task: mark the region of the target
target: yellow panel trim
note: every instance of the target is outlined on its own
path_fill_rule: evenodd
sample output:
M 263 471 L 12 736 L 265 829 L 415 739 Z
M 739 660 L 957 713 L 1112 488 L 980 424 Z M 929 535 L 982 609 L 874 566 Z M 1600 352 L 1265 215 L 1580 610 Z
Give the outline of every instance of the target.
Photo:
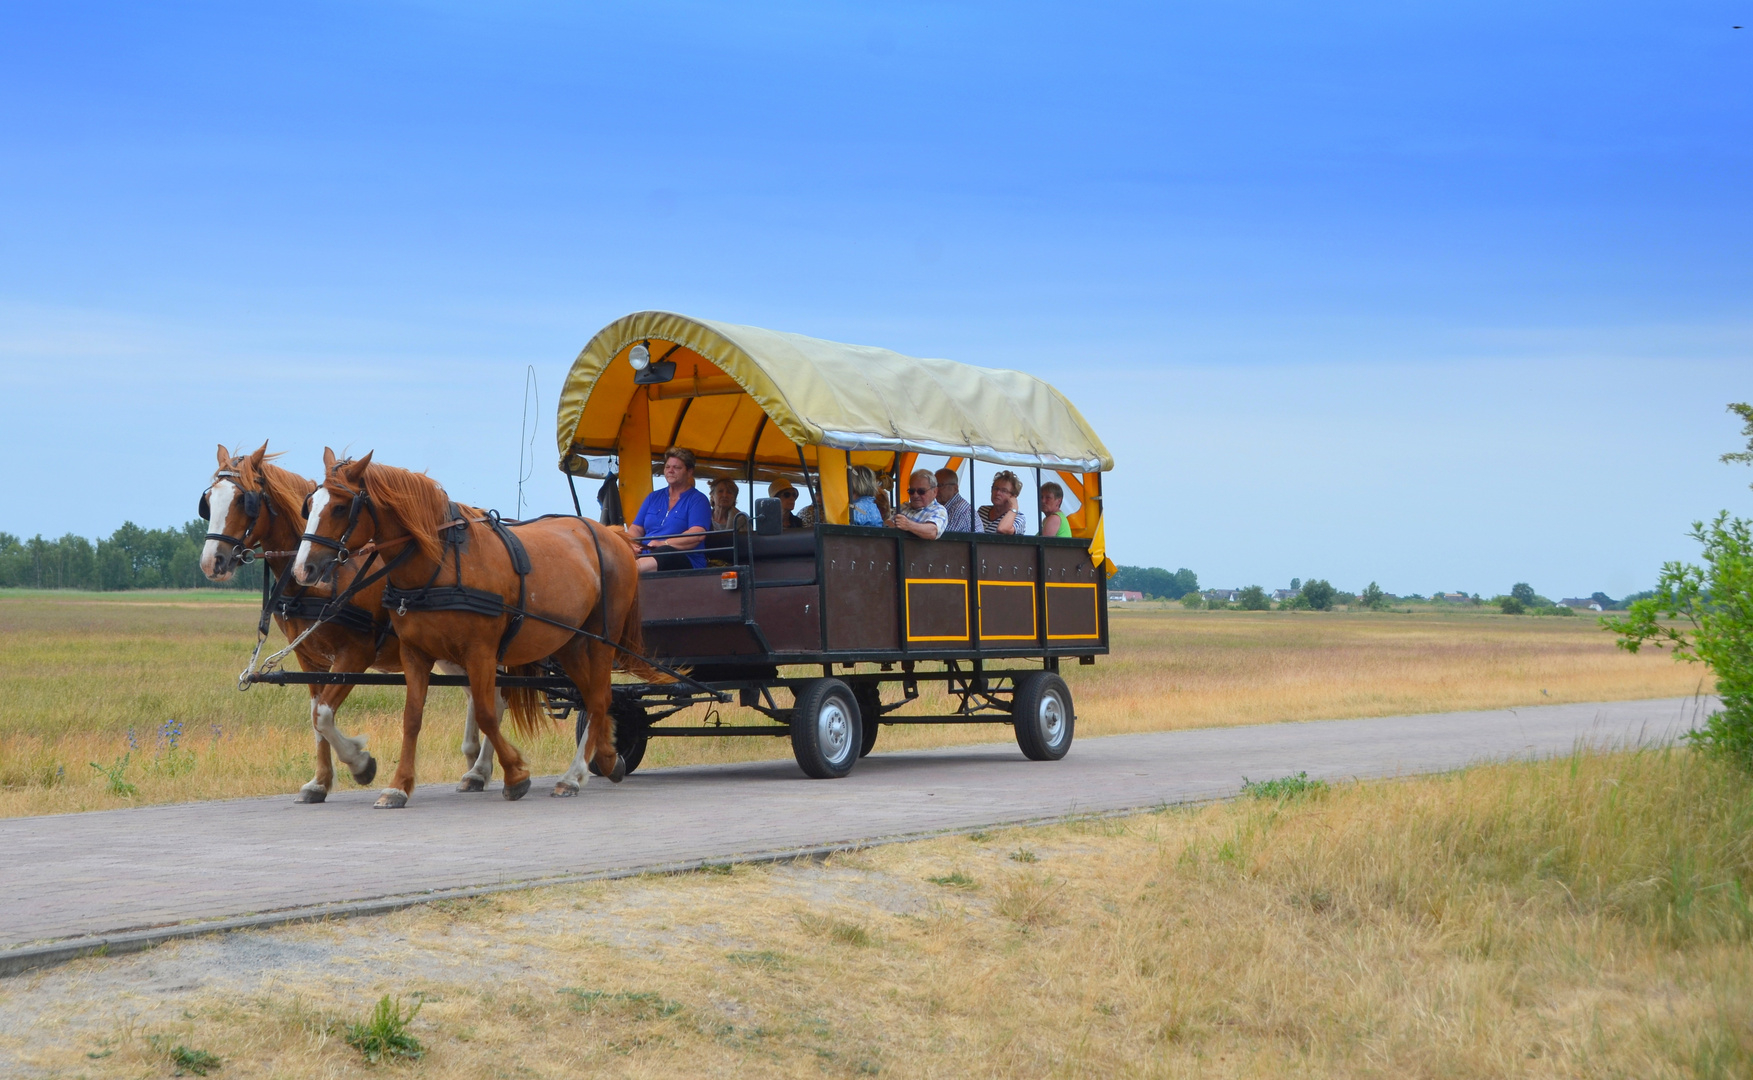
M 970 635 L 926 636 L 914 636 L 911 627 L 911 586 L 915 584 L 936 584 L 957 585 L 962 588 L 962 599 L 965 622 L 967 581 L 963 579 L 924 579 L 904 578 L 905 586 L 904 591 L 907 641 L 970 641 Z
M 984 630 L 984 613 L 983 590 L 988 587 L 1022 587 L 1030 590 L 1032 601 L 1034 594 L 1035 582 L 989 581 L 979 581 L 979 587 L 982 591 L 982 605 L 980 613 L 980 637 L 982 641 L 1035 640 L 1039 637 L 1039 627 L 1036 620 L 1036 606 L 1031 601 L 1030 610 L 1032 631 L 1025 635 L 989 635 Z
M 1050 607 L 1048 614 L 1049 622 L 1047 639 L 1051 641 L 1056 640 L 1100 640 L 1100 613 L 1096 603 L 1098 598 L 1097 587 L 1094 583 L 1064 583 L 1048 582 L 1047 588 L 1078 589 L 1087 589 L 1091 591 L 1092 613 L 1095 617 L 1096 631 L 1088 634 L 1052 634 L 1051 629 L 1051 612 Z

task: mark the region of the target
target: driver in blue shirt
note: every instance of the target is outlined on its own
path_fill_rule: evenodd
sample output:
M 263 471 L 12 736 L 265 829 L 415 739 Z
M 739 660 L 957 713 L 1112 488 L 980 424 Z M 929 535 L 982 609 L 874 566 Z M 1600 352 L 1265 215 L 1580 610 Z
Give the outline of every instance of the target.
M 665 454 L 663 471 L 666 487 L 652 492 L 643 502 L 633 521 L 625 528 L 628 536 L 644 539 L 643 554 L 636 560 L 639 572 L 703 568 L 706 564 L 705 555 L 699 548 L 712 523 L 711 501 L 695 487 L 695 455 L 687 448 L 671 447 Z

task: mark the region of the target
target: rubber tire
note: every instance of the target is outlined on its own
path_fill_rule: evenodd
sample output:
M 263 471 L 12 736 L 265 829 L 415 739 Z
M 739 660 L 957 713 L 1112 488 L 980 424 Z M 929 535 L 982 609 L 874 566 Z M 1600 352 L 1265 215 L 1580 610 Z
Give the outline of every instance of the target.
M 797 696 L 790 720 L 790 737 L 795 759 L 804 773 L 814 779 L 840 778 L 848 774 L 858 759 L 862 738 L 859 707 L 851 689 L 838 678 L 821 678 L 806 684 Z M 841 721 L 851 729 L 839 732 L 838 746 L 823 744 L 821 728 L 829 709 L 837 709 Z
M 650 725 L 645 707 L 640 701 L 629 699 L 612 699 L 610 713 L 615 722 L 615 737 L 616 747 L 625 764 L 625 775 L 632 775 L 642 761 L 648 745 Z
M 649 739 L 649 723 L 646 709 L 640 701 L 614 696 L 609 711 L 614 723 L 616 749 L 624 764 L 624 775 L 631 775 L 642 761 Z M 587 770 L 591 775 L 602 776 L 593 761 L 587 764 Z M 582 739 L 583 720 L 579 720 L 577 739 Z
M 877 719 L 881 714 L 881 704 L 880 689 L 877 684 L 867 683 L 856 687 L 855 698 L 860 709 L 861 740 L 859 757 L 863 758 L 870 754 L 877 740 L 880 725 Z
M 1036 761 L 1060 760 L 1068 752 L 1074 737 L 1075 717 L 1069 689 L 1061 677 L 1051 671 L 1040 671 L 1028 675 L 1017 684 L 1012 703 L 1012 719 L 1017 743 L 1026 757 Z

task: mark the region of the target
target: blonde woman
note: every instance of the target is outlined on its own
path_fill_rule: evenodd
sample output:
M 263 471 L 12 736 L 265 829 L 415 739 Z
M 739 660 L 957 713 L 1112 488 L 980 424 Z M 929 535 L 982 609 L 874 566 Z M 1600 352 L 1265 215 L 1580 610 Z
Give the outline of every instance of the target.
M 1008 469 L 995 474 L 992 484 L 991 492 L 992 504 L 978 508 L 977 514 L 980 532 L 1010 535 L 1024 535 L 1028 533 L 1026 517 L 1021 513 L 1017 502 L 1022 485 L 1017 475 Z
M 847 481 L 850 500 L 850 523 L 854 525 L 879 527 L 883 524 L 884 516 L 875 499 L 881 488 L 875 472 L 869 468 L 858 464 L 848 468 Z

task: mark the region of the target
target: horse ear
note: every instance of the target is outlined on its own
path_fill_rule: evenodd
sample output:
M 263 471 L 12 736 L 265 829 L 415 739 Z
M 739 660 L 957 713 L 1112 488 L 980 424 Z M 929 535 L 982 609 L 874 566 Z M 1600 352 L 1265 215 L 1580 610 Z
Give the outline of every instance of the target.
M 218 464 L 220 468 L 226 468 L 230 463 L 230 455 L 228 450 L 223 444 L 219 444 L 217 448 L 217 454 Z
M 370 464 L 373 452 L 368 451 L 363 457 L 345 466 L 343 472 L 350 483 L 357 487 L 368 465 Z
M 249 456 L 249 461 L 252 467 L 259 472 L 260 468 L 265 460 L 267 449 L 267 444 L 265 441 L 264 444 Z
M 332 449 L 326 446 L 324 447 L 323 458 L 326 473 L 333 471 L 337 459 Z

